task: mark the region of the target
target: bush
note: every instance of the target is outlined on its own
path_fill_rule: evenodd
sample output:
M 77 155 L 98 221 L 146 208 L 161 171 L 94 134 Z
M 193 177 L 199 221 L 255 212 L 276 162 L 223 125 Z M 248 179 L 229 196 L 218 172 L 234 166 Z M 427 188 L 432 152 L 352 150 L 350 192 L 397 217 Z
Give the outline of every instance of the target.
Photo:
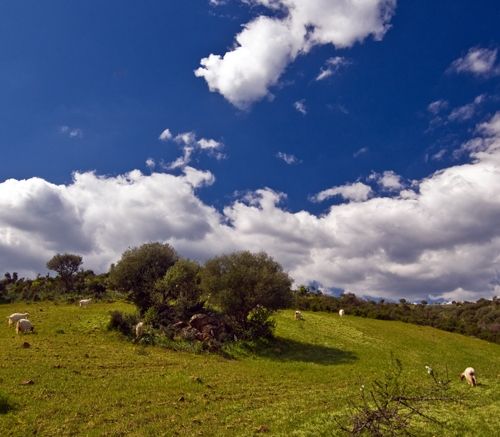
M 130 292 L 130 298 L 135 303 L 142 315 L 153 303 L 153 297 L 154 285 L 156 281 L 164 276 L 168 269 L 174 265 L 178 257 L 175 251 L 169 244 L 155 243 L 148 243 L 136 248 L 129 249 L 123 253 L 119 262 L 111 267 L 109 274 L 109 278 L 110 284 L 120 291 Z
M 162 304 L 172 306 L 178 319 L 184 320 L 188 319 L 194 314 L 200 310 L 203 305 L 200 301 L 200 297 L 202 292 L 200 285 L 201 280 L 200 275 L 201 268 L 196 262 L 185 259 L 180 259 L 168 270 L 164 277 L 157 281 L 155 285 L 155 294 L 154 298 L 155 304 Z
M 375 380 L 370 384 L 361 386 L 359 402 L 351 402 L 351 413 L 347 419 L 348 423 L 337 422 L 341 430 L 351 435 L 389 436 L 410 435 L 418 435 L 414 429 L 415 419 L 425 422 L 430 425 L 445 426 L 437 418 L 430 414 L 431 409 L 437 404 L 458 402 L 460 400 L 449 393 L 450 380 L 446 371 L 446 379 L 441 380 L 436 372 L 431 367 L 426 366 L 428 377 L 428 383 L 411 386 L 403 378 L 403 367 L 399 359 L 391 357 L 391 362 L 385 375 L 380 379 Z
M 140 318 L 135 314 L 125 314 L 119 311 L 113 311 L 110 313 L 111 317 L 107 327 L 109 331 L 110 330 L 116 330 L 129 337 L 134 336 L 135 334 L 134 329 Z
M 269 314 L 275 310 L 287 307 L 291 302 L 291 280 L 279 264 L 263 252 L 256 254 L 247 251 L 243 251 L 214 258 L 206 262 L 205 266 L 202 272 L 202 288 L 209 298 L 208 302 L 219 308 L 228 318 L 234 330 L 246 332 L 250 329 L 254 329 L 257 322 L 263 316 L 263 312 L 257 311 L 252 322 L 249 316 L 251 312 L 256 310 L 258 306 L 266 308 Z
M 273 335 L 276 326 L 276 322 L 270 318 L 272 311 L 262 306 L 259 305 L 249 313 L 246 329 L 243 333 L 239 333 L 241 338 L 256 339 L 262 338 L 271 339 Z

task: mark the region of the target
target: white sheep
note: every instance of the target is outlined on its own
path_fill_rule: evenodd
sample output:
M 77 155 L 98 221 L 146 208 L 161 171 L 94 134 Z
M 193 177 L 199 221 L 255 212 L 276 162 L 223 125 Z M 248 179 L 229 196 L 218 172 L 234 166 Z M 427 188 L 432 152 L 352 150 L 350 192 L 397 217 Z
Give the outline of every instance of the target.
M 342 317 L 346 314 L 345 313 L 344 309 L 340 309 L 339 312 L 339 316 Z
M 93 298 L 90 298 L 86 299 L 81 299 L 79 302 L 79 306 L 81 307 L 85 307 L 89 305 L 91 303 L 92 299 Z
M 469 385 L 474 386 L 478 385 L 477 384 L 474 368 L 470 367 L 468 367 L 461 373 L 460 378 L 461 380 L 466 379 Z
M 34 327 L 30 321 L 27 319 L 23 318 L 19 320 L 18 319 L 16 326 L 16 334 L 29 332 L 33 332 L 34 331 Z
M 25 318 L 29 317 L 29 313 L 14 313 L 7 317 L 8 321 L 8 325 L 10 326 L 14 324 L 19 320 Z
M 139 322 L 135 327 L 135 334 L 137 339 L 138 339 L 144 335 L 144 322 Z
M 304 319 L 302 314 L 301 311 L 296 310 L 294 316 L 295 320 L 302 320 Z

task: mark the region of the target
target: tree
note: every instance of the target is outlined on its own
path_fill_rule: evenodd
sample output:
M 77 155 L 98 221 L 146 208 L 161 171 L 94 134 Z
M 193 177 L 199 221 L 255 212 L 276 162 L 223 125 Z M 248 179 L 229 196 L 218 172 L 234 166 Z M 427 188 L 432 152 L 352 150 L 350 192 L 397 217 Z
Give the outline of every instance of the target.
M 202 291 L 200 284 L 201 282 L 200 274 L 201 268 L 196 262 L 185 259 L 180 259 L 167 271 L 164 277 L 156 282 L 155 288 L 156 292 L 155 297 L 156 302 L 162 304 L 173 305 L 179 318 L 186 318 L 192 316 L 192 309 L 198 307 L 200 303 L 200 298 Z
M 164 276 L 168 269 L 174 265 L 178 258 L 174 249 L 169 244 L 163 243 L 155 242 L 143 244 L 142 246 L 126 250 L 116 265 L 112 265 L 109 274 L 110 284 L 119 290 L 129 292 L 131 300 L 136 304 L 142 314 L 153 304 L 153 294 L 155 282 Z
M 291 287 L 292 281 L 279 264 L 264 252 L 256 254 L 247 251 L 243 251 L 214 258 L 206 262 L 202 274 L 202 287 L 208 294 L 210 302 L 216 305 L 231 318 L 236 327 L 246 329 L 248 325 L 250 312 L 260 306 L 272 311 L 287 306 L 291 301 Z
M 57 272 L 60 278 L 63 283 L 65 291 L 67 292 L 71 290 L 74 280 L 76 274 L 82 263 L 82 256 L 66 253 L 62 254 L 57 254 L 48 261 L 46 265 L 49 270 L 52 270 Z

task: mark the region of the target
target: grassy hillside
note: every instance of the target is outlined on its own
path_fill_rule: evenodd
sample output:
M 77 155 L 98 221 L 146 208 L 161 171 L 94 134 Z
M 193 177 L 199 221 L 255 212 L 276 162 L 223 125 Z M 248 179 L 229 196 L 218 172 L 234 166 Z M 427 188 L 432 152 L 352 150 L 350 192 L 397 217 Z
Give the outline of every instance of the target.
M 500 426 L 500 345 L 415 325 L 350 317 L 340 318 L 334 314 L 304 312 L 305 322 L 294 321 L 292 311 L 283 311 L 276 317 L 278 342 L 271 347 L 253 352 L 234 350 L 236 358 L 229 359 L 214 355 L 175 352 L 155 347 L 141 347 L 128 342 L 117 334 L 106 331 L 108 312 L 113 309 L 133 311 L 132 307 L 123 303 L 95 304 L 86 309 L 43 302 L 29 305 L 17 304 L 0 306 L 2 318 L 16 311 L 28 310 L 38 333 L 19 337 L 4 321 L 0 328 L 0 390 L 14 405 L 14 410 L 0 416 L 0 436 L 36 435 L 58 436 L 79 434 L 92 436 L 199 435 L 254 435 L 259 429 L 272 435 L 327 436 L 340 434 L 334 418 L 345 413 L 349 400 L 358 396 L 360 386 L 380 376 L 392 353 L 402 360 L 408 379 L 428 378 L 424 368 L 426 364 L 442 369 L 447 365 L 454 380 L 452 386 L 454 393 L 467 397 L 466 404 L 436 410 L 440 418 L 448 422 L 447 430 L 422 428 L 420 435 L 494 435 Z M 467 366 L 475 366 L 480 386 L 470 389 L 456 377 Z M 34 380 L 33 385 L 21 385 L 22 380 Z M 30 342 L 31 348 L 21 348 L 22 341 Z

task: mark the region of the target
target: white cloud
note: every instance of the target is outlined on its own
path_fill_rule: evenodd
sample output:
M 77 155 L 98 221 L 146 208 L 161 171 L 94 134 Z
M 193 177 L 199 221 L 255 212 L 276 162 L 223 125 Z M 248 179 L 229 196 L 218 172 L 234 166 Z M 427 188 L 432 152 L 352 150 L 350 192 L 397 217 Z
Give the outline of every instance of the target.
M 414 300 L 426 299 L 431 295 L 437 298 L 477 299 L 498 294 L 498 268 L 500 261 L 500 113 L 477 127 L 474 150 L 470 150 L 471 162 L 446 168 L 417 181 L 394 197 L 372 197 L 364 201 L 332 205 L 327 213 L 316 215 L 306 211 L 291 212 L 286 209 L 284 194 L 264 188 L 229 204 L 220 212 L 201 201 L 196 192 L 201 187 L 214 182 L 214 175 L 186 166 L 180 176 L 158 173 L 144 175 L 136 170 L 120 176 L 99 176 L 93 173 L 76 173 L 70 185 L 56 185 L 39 178 L 20 180 L 11 179 L 0 183 L 0 264 L 5 271 L 17 271 L 22 274 L 44 272 L 46 261 L 56 252 L 78 253 L 84 257 L 85 267 L 100 271 L 106 270 L 127 248 L 151 241 L 168 241 L 184 256 L 200 260 L 239 249 L 264 250 L 281 263 L 298 284 L 315 281 L 325 288 L 338 287 L 357 294 Z
M 300 161 L 296 156 L 292 154 L 288 154 L 283 152 L 278 152 L 276 155 L 276 157 L 284 161 L 286 164 L 291 165 L 299 163 Z
M 83 130 L 79 128 L 73 128 L 69 126 L 65 125 L 61 126 L 60 125 L 59 131 L 60 133 L 65 135 L 72 139 L 79 139 L 83 138 Z
M 223 145 L 222 143 L 212 139 L 208 139 L 202 138 L 201 139 L 197 141 L 197 143 L 201 149 L 205 150 L 209 150 L 220 149 Z
M 440 149 L 438 152 L 434 153 L 431 157 L 432 160 L 438 161 L 442 160 L 445 155 L 446 155 L 447 151 L 446 149 Z
M 193 187 L 197 188 L 199 187 L 212 185 L 215 181 L 215 176 L 209 171 L 202 171 L 189 166 L 187 166 L 183 169 L 184 175 L 184 179 Z
M 459 107 L 452 110 L 448 117 L 448 120 L 456 122 L 461 122 L 466 121 L 472 118 L 476 113 L 481 104 L 486 100 L 486 95 L 483 94 L 476 97 L 473 102 Z
M 194 132 L 190 131 L 178 134 L 174 138 L 169 130 L 169 138 L 173 138 L 174 141 L 182 146 L 183 155 L 172 162 L 163 166 L 164 168 L 169 169 L 183 168 L 191 162 L 194 153 L 198 151 L 203 151 L 208 152 L 209 155 L 214 157 L 218 160 L 222 159 L 226 157 L 226 155 L 219 151 L 224 147 L 224 143 L 211 139 L 202 138 L 198 140 Z
M 161 141 L 165 142 L 170 140 L 171 138 L 172 140 L 172 134 L 170 130 L 171 129 L 165 128 L 161 133 L 158 138 Z
M 148 158 L 145 163 L 146 163 L 146 165 L 149 169 L 153 169 L 155 168 L 156 164 L 155 160 L 151 158 Z
M 437 100 L 432 102 L 428 105 L 427 109 L 430 113 L 434 115 L 438 115 L 442 111 L 447 109 L 449 104 L 446 100 Z
M 315 202 L 321 202 L 332 197 L 336 196 L 340 196 L 345 199 L 350 201 L 359 202 L 366 201 L 370 196 L 372 192 L 371 187 L 367 185 L 360 182 L 339 186 L 333 187 L 322 191 L 315 195 L 311 197 L 311 200 Z
M 193 147 L 189 146 L 184 146 L 183 149 L 183 155 L 172 162 L 166 165 L 167 170 L 168 169 L 173 169 L 182 168 L 186 166 L 186 165 L 190 163 L 194 149 Z
M 459 73 L 469 73 L 476 76 L 491 76 L 500 74 L 500 67 L 496 63 L 498 49 L 490 49 L 478 47 L 474 47 L 468 50 L 466 55 L 453 61 L 448 70 L 449 71 Z
M 196 136 L 194 132 L 185 132 L 175 136 L 174 141 L 180 144 L 185 144 L 183 145 L 189 146 L 193 145 L 196 141 Z
M 385 171 L 381 174 L 374 172 L 370 175 L 368 179 L 376 182 L 381 187 L 386 190 L 391 191 L 397 191 L 401 190 L 404 186 L 401 176 L 397 174 L 393 171 Z
M 331 76 L 338 71 L 341 67 L 349 64 L 345 57 L 336 56 L 338 57 L 329 58 L 325 63 L 325 65 L 321 68 L 320 72 L 316 78 L 316 82 L 317 81 L 323 80 Z
M 299 112 L 304 115 L 308 114 L 307 113 L 307 110 L 305 104 L 305 100 L 304 99 L 294 102 L 294 108 Z
M 280 18 L 260 16 L 245 25 L 243 31 L 238 34 L 233 48 L 222 56 L 211 54 L 200 61 L 201 66 L 194 72 L 197 77 L 204 77 L 211 91 L 220 93 L 232 104 L 241 109 L 248 108 L 252 103 L 261 99 L 269 94 L 269 89 L 276 84 L 286 68 L 298 55 L 307 53 L 315 45 L 331 44 L 338 48 L 348 48 L 372 35 L 377 40 L 381 39 L 389 27 L 389 21 L 395 8 L 396 0 L 347 1 L 342 0 L 246 0 L 248 4 L 261 5 L 272 10 L 282 9 L 284 17 Z

